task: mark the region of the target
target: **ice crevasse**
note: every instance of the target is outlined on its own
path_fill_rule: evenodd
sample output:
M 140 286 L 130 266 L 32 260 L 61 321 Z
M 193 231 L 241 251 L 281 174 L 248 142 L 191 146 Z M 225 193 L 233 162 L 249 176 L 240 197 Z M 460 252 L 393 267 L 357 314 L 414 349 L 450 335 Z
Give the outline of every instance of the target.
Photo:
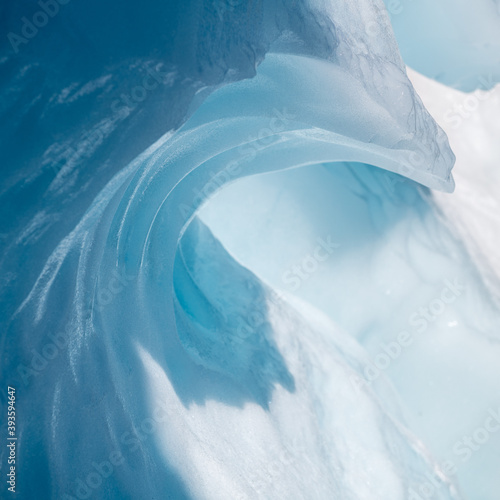
M 67 71 L 77 83 L 56 80 L 58 59 L 41 78 L 45 92 L 35 101 L 25 102 L 31 91 L 26 79 L 4 90 L 19 97 L 17 131 L 24 131 L 23 117 L 37 115 L 40 128 L 65 113 L 74 114 L 74 125 L 29 146 L 32 155 L 41 147 L 44 167 L 76 144 L 84 127 L 99 131 L 98 145 L 82 141 L 83 154 L 70 156 L 54 174 L 43 174 L 35 161 L 18 177 L 13 168 L 1 192 L 9 201 L 30 193 L 36 202 L 19 204 L 23 231 L 12 221 L 4 232 L 2 315 L 4 319 L 2 378 L 23 389 L 19 399 L 22 496 L 52 498 L 244 498 L 432 499 L 494 498 L 498 479 L 486 471 L 481 489 L 473 480 L 479 458 L 495 465 L 492 443 L 466 462 L 446 452 L 487 409 L 498 386 L 497 304 L 491 298 L 495 283 L 485 283 L 480 267 L 428 189 L 452 192 L 454 157 L 445 134 L 425 109 L 408 78 L 381 1 L 310 2 L 192 2 L 184 7 L 148 3 L 137 20 L 133 8 L 124 8 L 121 21 L 131 22 L 130 55 L 114 44 L 112 31 L 70 4 L 46 37 L 58 37 L 66 25 L 77 25 L 85 41 L 105 43 L 108 57 Z M 450 292 L 453 298 L 386 369 L 369 381 L 365 369 L 400 330 L 421 329 L 425 317 L 406 323 L 422 306 Z M 127 104 L 119 99 L 129 69 L 168 76 L 146 99 Z M 149 60 L 143 55 L 166 39 L 160 23 L 150 21 L 152 34 L 137 49 L 133 36 L 141 37 L 156 7 L 163 13 L 168 27 L 182 25 L 171 53 Z M 124 143 L 135 138 L 145 147 L 133 160 Z M 10 165 L 25 165 L 24 154 L 10 146 Z M 448 409 L 435 406 L 455 386 Z M 12 70 L 26 54 L 1 60 Z M 480 369 L 469 361 L 471 353 L 484 358 Z M 455 426 L 438 419 L 460 414 Z M 89 95 L 95 98 L 89 112 L 83 108 Z M 458 464 L 457 471 L 446 466 L 445 458 Z M 114 102 L 111 117 L 103 102 Z

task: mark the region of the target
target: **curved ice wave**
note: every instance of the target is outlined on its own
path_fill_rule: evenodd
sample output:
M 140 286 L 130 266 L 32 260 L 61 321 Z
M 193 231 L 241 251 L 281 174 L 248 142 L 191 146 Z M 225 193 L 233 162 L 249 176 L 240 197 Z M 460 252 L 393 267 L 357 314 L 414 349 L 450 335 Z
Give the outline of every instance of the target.
M 96 199 L 83 219 L 51 255 L 31 292 L 14 315 L 11 332 L 27 324 L 34 333 L 28 344 L 34 354 L 46 350 L 48 330 L 61 331 L 67 345 L 38 377 L 26 367 L 19 373 L 33 392 L 28 408 L 45 407 L 48 413 L 40 418 L 51 430 L 40 451 L 51 464 L 52 487 L 45 485 L 49 495 L 75 494 L 93 467 L 117 450 L 128 459 L 99 489 L 99 495 L 119 498 L 133 470 L 148 481 L 148 493 L 159 498 L 166 489 L 176 498 L 187 496 L 218 498 L 233 498 L 237 495 L 255 495 L 256 481 L 252 474 L 264 474 L 263 461 L 292 460 L 297 471 L 318 477 L 313 498 L 327 498 L 332 491 L 345 498 L 374 498 L 370 484 L 377 484 L 379 498 L 402 498 L 428 474 L 447 484 L 444 475 L 424 455 L 419 444 L 392 419 L 396 409 L 385 410 L 367 387 L 351 395 L 361 353 L 352 352 L 346 333 L 331 345 L 324 335 L 333 328 L 326 323 L 315 328 L 288 304 L 273 305 L 273 293 L 226 255 L 200 225 L 190 225 L 174 268 L 179 238 L 200 205 L 222 185 L 243 176 L 323 162 L 358 161 L 401 172 L 430 186 L 450 190 L 452 183 L 449 173 L 453 158 L 443 135 L 424 111 L 400 69 L 392 69 L 402 83 L 399 108 L 386 109 L 351 75 L 337 66 L 301 56 L 271 54 L 265 60 L 254 79 L 227 86 L 212 94 L 177 133 L 168 135 L 115 177 Z M 311 487 L 288 472 L 282 480 L 263 481 L 263 494 L 272 496 L 276 489 L 293 498 L 302 498 Z M 295 441 L 300 450 L 307 450 L 308 461 L 299 458 L 283 444 Z M 349 426 L 354 413 L 357 421 L 371 422 L 372 430 Z M 433 498 L 456 498 L 451 487 L 445 486 Z M 22 446 L 30 446 L 34 437 L 28 426 Z M 80 396 L 74 406 L 67 404 L 76 390 Z M 78 420 L 78 434 L 71 432 L 71 422 Z M 233 443 L 229 449 L 221 448 L 220 433 L 224 442 Z M 361 476 L 358 464 L 370 460 Z M 288 419 L 291 411 L 297 415 L 291 428 Z M 251 319 L 252 305 L 259 319 Z M 160 419 L 159 405 L 167 412 Z M 247 428 L 239 428 L 252 415 Z M 129 495 L 140 495 L 133 487 Z M 261 450 L 266 435 L 267 449 Z M 44 473 L 31 462 L 33 470 Z
M 24 493 L 48 498 L 81 497 L 91 493 L 100 498 L 187 498 L 287 497 L 292 498 L 404 498 L 428 475 L 443 486 L 432 498 L 458 498 L 454 488 L 424 449 L 399 423 L 397 404 L 382 406 L 375 391 L 355 383 L 363 354 L 344 331 L 286 297 L 278 301 L 276 293 L 231 258 L 195 217 L 197 209 L 223 185 L 245 176 L 326 162 L 353 161 L 399 173 L 433 188 L 452 191 L 451 168 L 454 160 L 445 136 L 424 109 L 407 78 L 380 2 L 322 4 L 312 1 L 294 8 L 280 2 L 258 6 L 264 19 L 258 25 L 266 41 L 261 47 L 248 32 L 240 39 L 233 19 L 241 3 L 218 15 L 222 32 L 231 34 L 235 49 L 218 55 L 209 42 L 217 39 L 213 32 L 205 34 L 197 19 L 187 24 L 201 44 L 183 43 L 192 67 L 182 69 L 179 52 L 172 60 L 167 103 L 173 107 L 181 95 L 180 111 L 160 110 L 170 118 L 140 139 L 144 143 L 192 115 L 176 133 L 167 133 L 123 169 L 117 167 L 131 151 L 114 164 L 103 151 L 117 146 L 112 133 L 147 124 L 148 106 L 136 104 L 105 121 L 99 144 L 86 144 L 91 151 L 68 160 L 50 183 L 31 168 L 29 182 L 14 176 L 2 192 L 8 198 L 29 188 L 44 195 L 44 211 L 14 221 L 3 267 L 26 263 L 18 276 L 7 275 L 7 285 L 22 278 L 2 307 L 8 321 L 2 347 L 10 355 L 2 370 L 5 379 L 15 372 L 25 395 L 19 404 L 27 418 L 22 422 L 18 445 L 23 451 Z M 45 113 L 56 103 L 68 105 L 99 89 L 110 98 L 121 91 L 98 78 L 91 86 L 61 89 L 46 99 Z M 205 91 L 187 108 L 195 91 L 252 75 L 252 69 L 270 46 L 278 53 L 268 53 L 254 78 L 226 85 L 207 97 Z M 90 175 L 109 163 L 117 173 L 105 185 L 93 184 Z M 193 71 L 202 60 L 201 77 L 184 95 L 180 76 Z M 62 239 L 66 213 L 74 226 Z M 27 219 L 31 221 L 20 235 L 14 229 Z M 120 47 L 112 44 L 113 56 L 122 56 Z M 365 26 L 375 19 L 377 33 Z M 67 200 L 63 212 L 56 204 L 63 198 Z M 90 172 L 82 173 L 82 164 L 90 164 Z M 71 144 L 73 130 L 63 137 Z M 276 27 L 275 17 L 287 21 Z M 172 17 L 182 19 L 183 8 Z M 60 219 L 57 231 L 48 230 Z M 15 96 L 22 84 L 10 90 Z M 197 16 L 204 3 L 197 3 Z

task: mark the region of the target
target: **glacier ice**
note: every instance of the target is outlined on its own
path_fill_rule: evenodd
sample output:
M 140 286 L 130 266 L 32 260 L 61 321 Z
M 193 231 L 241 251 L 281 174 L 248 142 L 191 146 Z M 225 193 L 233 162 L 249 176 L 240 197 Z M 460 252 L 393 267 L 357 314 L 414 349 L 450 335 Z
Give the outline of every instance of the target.
M 382 1 L 303 2 L 205 1 L 159 4 L 151 0 L 140 6 L 125 4 L 118 13 L 111 3 L 61 4 L 60 13 L 27 44 L 1 47 L 0 63 L 8 81 L 1 82 L 5 172 L 2 181 L 2 258 L 1 262 L 2 380 L 19 389 L 19 491 L 23 498 L 245 498 L 438 499 L 473 498 L 481 463 L 495 464 L 493 440 L 456 474 L 445 464 L 450 443 L 496 401 L 490 396 L 497 391 L 497 306 L 489 300 L 485 258 L 471 259 L 465 236 L 453 227 L 446 197 L 455 188 L 451 170 L 455 160 L 446 136 L 427 111 L 407 76 Z M 397 332 L 408 328 L 407 317 L 459 280 L 467 289 L 426 329 L 419 342 L 373 380 L 366 381 L 366 369 Z M 9 31 L 18 29 L 29 2 L 9 6 L 5 22 Z M 288 290 L 282 274 L 298 263 L 303 266 L 298 289 Z M 493 500 L 498 478 L 485 473 L 483 497 Z M 444 393 L 450 395 L 447 408 L 438 407 Z M 471 360 L 470 352 L 482 360 L 479 366 Z M 432 196 L 428 188 L 444 191 Z

